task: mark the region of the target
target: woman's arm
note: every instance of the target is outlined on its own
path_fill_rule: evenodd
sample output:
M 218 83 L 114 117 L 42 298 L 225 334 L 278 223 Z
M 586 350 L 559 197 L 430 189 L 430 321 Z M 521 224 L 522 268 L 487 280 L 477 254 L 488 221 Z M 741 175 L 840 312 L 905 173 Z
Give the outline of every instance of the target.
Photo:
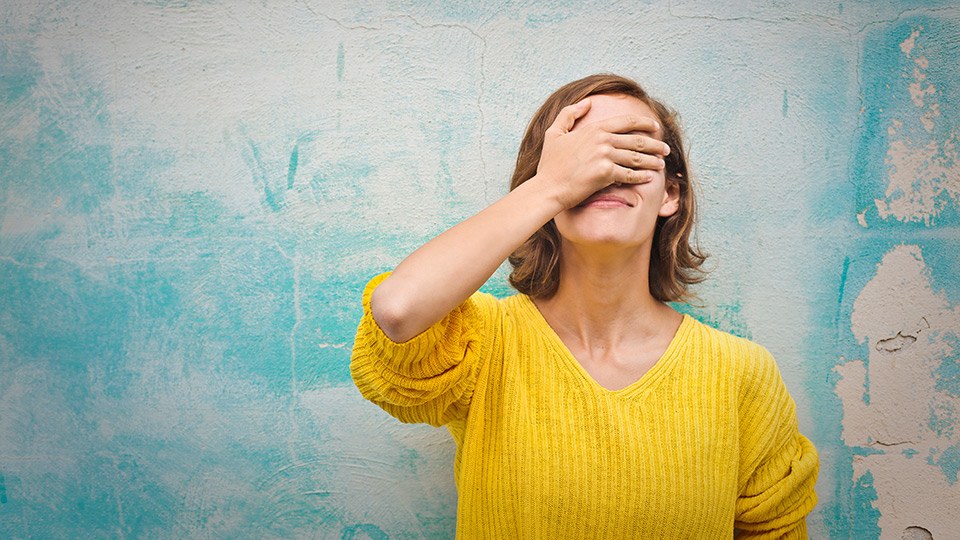
M 649 171 L 663 169 L 662 155 L 669 153 L 667 145 L 647 135 L 660 129 L 655 120 L 636 116 L 622 116 L 591 124 L 571 131 L 576 121 L 590 109 L 588 98 L 563 109 L 546 133 L 543 151 L 536 175 L 482 211 L 441 234 L 408 256 L 373 293 L 371 306 L 373 317 L 386 336 L 398 343 L 411 339 L 431 326 L 477 291 L 507 257 L 528 238 L 558 213 L 579 203 L 597 191 L 613 183 L 643 183 L 650 180 Z
M 740 471 L 739 494 L 736 504 L 735 528 L 739 529 L 738 539 L 770 539 L 807 540 L 806 517 L 818 502 L 815 486 L 819 470 L 819 457 L 813 444 L 799 432 L 795 403 L 787 389 L 775 361 L 770 353 L 762 347 L 756 347 L 741 390 L 740 407 Z

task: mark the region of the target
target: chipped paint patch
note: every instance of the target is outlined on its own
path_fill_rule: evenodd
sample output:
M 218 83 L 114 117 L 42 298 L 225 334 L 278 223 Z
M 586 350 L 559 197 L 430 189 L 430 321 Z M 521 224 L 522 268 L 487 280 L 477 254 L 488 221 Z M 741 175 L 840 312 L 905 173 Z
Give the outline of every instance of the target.
M 904 56 L 903 78 L 910 82 L 905 86 L 914 108 L 900 108 L 901 117 L 892 117 L 887 128 L 888 146 L 885 159 L 888 183 L 883 199 L 875 199 L 878 214 L 884 219 L 891 217 L 904 222 L 918 221 L 928 226 L 949 206 L 960 207 L 960 136 L 955 128 L 935 133 L 936 123 L 941 114 L 942 93 L 933 82 L 929 73 L 930 61 L 925 54 L 924 26 L 918 25 L 899 46 Z
M 960 398 L 940 386 L 945 359 L 956 353 L 955 345 L 960 326 L 960 306 L 951 306 L 944 295 L 934 292 L 929 270 L 917 245 L 898 245 L 884 256 L 874 275 L 855 300 L 850 329 L 858 341 L 867 344 L 868 358 L 847 361 L 835 368 L 840 377 L 835 388 L 843 407 L 843 441 L 849 448 L 871 450 L 853 460 L 853 482 L 858 483 L 868 476 L 877 498 L 871 504 L 879 513 L 879 525 L 885 538 L 913 526 L 923 526 L 936 537 L 946 537 L 953 532 L 956 501 L 944 496 L 956 481 L 955 448 L 960 447 L 960 437 L 954 427 L 960 404 Z M 927 460 L 912 459 L 917 453 L 929 456 Z
M 902 224 L 923 228 L 960 223 L 960 103 L 951 98 L 960 92 L 960 65 L 949 43 L 959 30 L 957 22 L 946 18 L 917 15 L 886 25 L 879 25 L 866 34 L 863 46 L 864 54 L 861 71 L 862 106 L 860 112 L 860 135 L 852 170 L 857 193 L 857 219 L 862 227 L 878 227 L 887 230 Z

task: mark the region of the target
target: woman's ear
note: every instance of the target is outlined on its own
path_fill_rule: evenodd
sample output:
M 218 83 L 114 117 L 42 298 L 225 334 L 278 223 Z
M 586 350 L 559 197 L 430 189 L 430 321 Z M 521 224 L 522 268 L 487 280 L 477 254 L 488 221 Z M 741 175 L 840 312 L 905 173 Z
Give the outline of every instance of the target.
M 673 178 L 667 178 L 666 183 L 666 188 L 664 193 L 663 202 L 659 211 L 658 215 L 662 217 L 668 217 L 673 215 L 678 212 L 680 201 L 680 186 L 678 181 Z

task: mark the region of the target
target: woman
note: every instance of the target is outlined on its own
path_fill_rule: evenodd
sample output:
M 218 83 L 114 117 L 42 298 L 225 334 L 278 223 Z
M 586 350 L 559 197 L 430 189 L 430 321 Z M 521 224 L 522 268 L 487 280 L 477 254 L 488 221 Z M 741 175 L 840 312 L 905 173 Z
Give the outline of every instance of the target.
M 814 506 L 818 459 L 814 446 L 798 432 L 794 404 L 769 353 L 760 346 L 703 325 L 665 304 L 687 297 L 687 285 L 699 281 L 703 256 L 688 243 L 696 210 L 676 116 L 630 80 L 612 75 L 594 75 L 559 88 L 537 111 L 522 141 L 509 194 L 421 247 L 390 273 L 374 278 L 367 287 L 351 365 L 353 377 L 362 394 L 402 421 L 446 425 L 457 443 L 455 473 L 458 489 L 457 538 L 731 538 L 806 538 L 805 517 Z M 508 256 L 513 268 L 510 281 L 521 293 L 500 301 L 477 290 Z

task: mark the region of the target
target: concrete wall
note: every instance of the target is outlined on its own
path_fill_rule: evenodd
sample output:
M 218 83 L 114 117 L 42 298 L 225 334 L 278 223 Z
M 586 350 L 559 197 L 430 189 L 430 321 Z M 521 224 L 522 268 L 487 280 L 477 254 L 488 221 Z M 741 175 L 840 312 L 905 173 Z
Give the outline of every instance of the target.
M 764 344 L 775 354 L 798 405 L 802 428 L 821 449 L 820 505 L 809 520 L 814 538 L 956 538 L 960 496 L 960 107 L 960 10 L 950 2 L 589 2 L 219 2 L 6 2 L 0 16 L 0 537 L 190 537 L 446 538 L 454 531 L 453 443 L 444 430 L 399 425 L 360 397 L 349 381 L 348 362 L 363 283 L 431 236 L 504 194 L 520 135 L 530 115 L 552 88 L 602 69 L 633 76 L 681 111 L 703 194 L 702 242 L 715 258 L 696 316 Z M 488 290 L 508 294 L 501 274 Z

